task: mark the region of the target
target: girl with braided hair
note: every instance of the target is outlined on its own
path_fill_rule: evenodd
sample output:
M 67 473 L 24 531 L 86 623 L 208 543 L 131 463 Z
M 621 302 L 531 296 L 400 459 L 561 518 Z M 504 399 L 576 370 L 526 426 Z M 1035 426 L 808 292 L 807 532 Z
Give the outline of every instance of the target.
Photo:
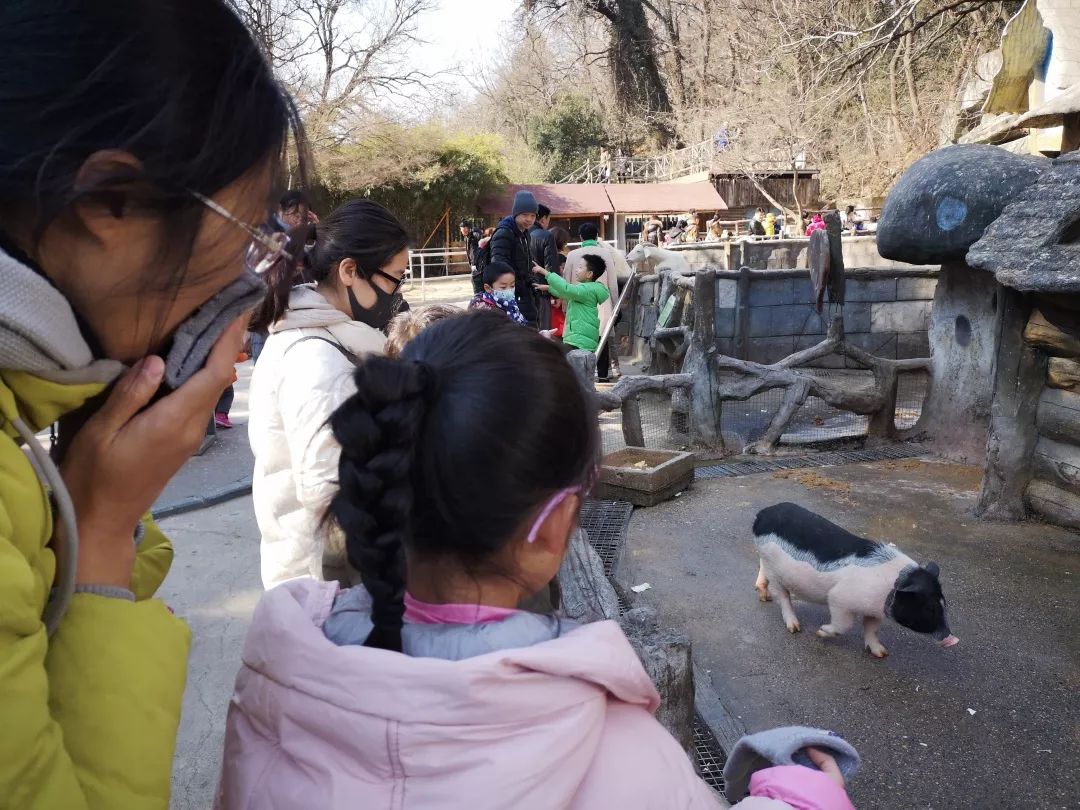
M 343 808 L 375 807 L 488 809 L 571 808 L 719 808 L 718 796 L 698 778 L 683 749 L 653 717 L 659 696 L 616 622 L 582 624 L 517 608 L 549 583 L 558 571 L 595 469 L 599 443 L 595 409 L 558 346 L 499 314 L 480 310 L 438 320 L 406 344 L 399 358 L 368 357 L 355 373 L 356 391 L 330 418 L 340 449 L 339 489 L 329 515 L 344 531 L 349 559 L 363 584 L 344 591 L 335 583 L 298 579 L 268 591 L 256 609 L 228 718 L 218 807 Z M 745 809 L 782 810 L 790 804 L 754 797 Z

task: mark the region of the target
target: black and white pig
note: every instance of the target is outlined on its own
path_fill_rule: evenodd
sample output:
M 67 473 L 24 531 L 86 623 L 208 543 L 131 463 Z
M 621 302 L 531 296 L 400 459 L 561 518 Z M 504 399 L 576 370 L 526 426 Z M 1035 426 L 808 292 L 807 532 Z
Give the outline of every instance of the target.
M 932 562 L 922 567 L 895 547 L 861 538 L 796 504 L 782 502 L 759 511 L 753 526 L 754 538 L 761 562 L 755 587 L 762 602 L 771 601 L 769 586 L 773 585 L 787 629 L 793 634 L 801 629 L 791 601 L 791 595 L 830 607 L 830 621 L 816 632 L 822 639 L 837 636 L 849 630 L 857 617 L 863 621 L 865 647 L 878 659 L 888 655 L 877 634 L 884 617 L 917 632 L 929 634 L 945 648 L 960 642 L 949 630 L 944 596 L 939 581 L 939 566 Z

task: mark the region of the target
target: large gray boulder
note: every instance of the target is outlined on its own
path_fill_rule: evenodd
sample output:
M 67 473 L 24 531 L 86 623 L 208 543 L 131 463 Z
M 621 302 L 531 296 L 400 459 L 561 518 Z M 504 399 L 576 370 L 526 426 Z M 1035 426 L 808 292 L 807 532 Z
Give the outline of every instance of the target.
M 878 226 L 876 247 L 884 258 L 918 264 L 932 264 L 963 260 L 971 247 L 1016 195 L 1036 182 L 1050 163 L 1046 159 L 1015 155 L 998 147 L 979 145 L 955 145 L 938 149 L 913 164 L 892 189 L 885 203 Z

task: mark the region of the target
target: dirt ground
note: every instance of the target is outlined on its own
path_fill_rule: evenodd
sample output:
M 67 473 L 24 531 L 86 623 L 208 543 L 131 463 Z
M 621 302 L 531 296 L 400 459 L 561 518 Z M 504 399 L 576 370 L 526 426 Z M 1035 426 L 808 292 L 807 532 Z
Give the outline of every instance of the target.
M 667 623 L 685 628 L 693 638 L 695 659 L 706 669 L 724 704 L 749 731 L 791 723 L 832 728 L 855 745 L 864 758 L 863 769 L 849 789 L 860 810 L 915 808 L 1075 808 L 1080 791 L 1080 646 L 1077 633 L 1080 535 L 1040 524 L 1002 524 L 977 522 L 971 515 L 979 485 L 979 470 L 954 464 L 906 460 L 700 481 L 678 499 L 634 514 L 620 572 L 625 584 L 651 583 L 644 599 L 656 606 Z M 880 635 L 891 656 L 879 662 L 864 652 L 858 627 L 839 639 L 823 641 L 812 632 L 828 620 L 825 607 L 796 602 L 804 630 L 794 637 L 786 633 L 777 603 L 760 604 L 753 589 L 758 561 L 749 530 L 758 509 L 784 500 L 799 503 L 864 536 L 892 542 L 920 562 L 937 560 L 958 646 L 944 651 L 927 638 L 887 622 Z

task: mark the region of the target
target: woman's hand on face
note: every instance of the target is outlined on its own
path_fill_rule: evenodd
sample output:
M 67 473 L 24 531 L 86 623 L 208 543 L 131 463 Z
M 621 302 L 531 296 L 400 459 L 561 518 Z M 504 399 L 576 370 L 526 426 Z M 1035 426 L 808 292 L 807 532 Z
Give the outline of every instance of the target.
M 810 759 L 817 768 L 827 776 L 837 783 L 841 788 L 845 788 L 845 780 L 838 766 L 834 757 L 815 748 L 809 747 L 806 751 Z
M 246 315 L 222 333 L 204 367 L 180 388 L 147 408 L 162 382 L 165 369 L 163 360 L 155 355 L 142 359 L 118 381 L 100 410 L 89 419 L 74 438 L 60 469 L 74 506 L 80 541 L 76 583 L 129 587 L 135 556 L 133 531 L 175 473 L 199 447 L 218 397 L 232 380 L 235 360 L 243 340 Z M 63 532 L 62 524 L 57 523 L 57 532 Z

